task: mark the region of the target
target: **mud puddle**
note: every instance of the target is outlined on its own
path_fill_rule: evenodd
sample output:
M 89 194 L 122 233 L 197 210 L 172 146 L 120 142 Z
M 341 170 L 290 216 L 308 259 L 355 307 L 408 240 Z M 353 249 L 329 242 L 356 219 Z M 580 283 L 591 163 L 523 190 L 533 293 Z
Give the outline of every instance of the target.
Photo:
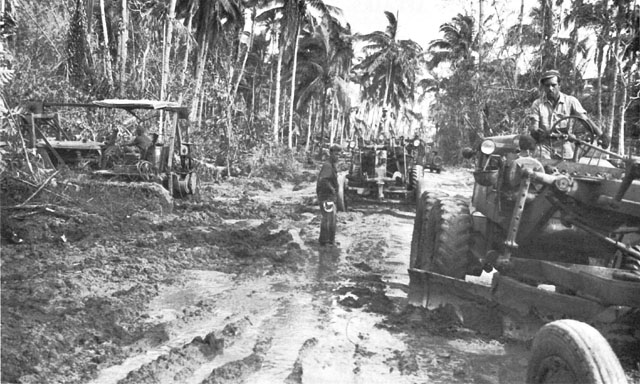
M 189 342 L 194 338 L 206 334 L 206 329 L 222 329 L 226 320 L 234 314 L 230 307 L 216 306 L 215 310 L 208 310 L 205 318 L 198 319 L 198 315 L 203 314 L 198 308 L 207 306 L 216 301 L 223 299 L 224 293 L 234 288 L 234 283 L 231 275 L 213 271 L 192 270 L 186 272 L 180 277 L 182 283 L 161 289 L 160 293 L 150 304 L 146 314 L 147 322 L 155 324 L 160 333 L 158 345 L 149 348 L 142 345 L 137 346 L 141 353 L 135 353 L 122 363 L 102 370 L 98 376 L 91 384 L 103 384 L 116 383 L 125 377 L 128 373 L 165 355 L 173 348 L 177 348 Z

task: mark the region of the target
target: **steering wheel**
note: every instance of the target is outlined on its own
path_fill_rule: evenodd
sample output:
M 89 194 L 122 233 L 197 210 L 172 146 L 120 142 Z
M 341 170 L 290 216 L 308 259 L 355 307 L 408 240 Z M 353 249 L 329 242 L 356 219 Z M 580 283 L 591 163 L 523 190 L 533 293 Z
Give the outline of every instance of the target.
M 552 138 L 553 137 L 565 140 L 572 138 L 578 141 L 571 140 L 575 142 L 576 148 L 574 152 L 574 161 L 576 161 L 586 153 L 589 151 L 589 147 L 580 148 L 580 142 L 584 142 L 595 146 L 597 143 L 598 135 L 595 127 L 591 121 L 578 116 L 565 116 L 555 121 L 550 130 Z

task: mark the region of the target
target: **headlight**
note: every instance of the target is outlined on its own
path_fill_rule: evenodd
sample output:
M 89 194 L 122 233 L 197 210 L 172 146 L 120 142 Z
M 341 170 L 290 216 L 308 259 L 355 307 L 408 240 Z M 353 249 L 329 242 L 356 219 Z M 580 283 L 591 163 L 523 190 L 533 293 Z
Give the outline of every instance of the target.
M 384 135 L 380 135 L 378 138 L 378 140 L 383 141 L 385 140 L 385 136 Z
M 420 146 L 421 142 L 419 139 L 415 139 L 417 140 L 414 140 L 413 145 L 416 147 Z
M 348 148 L 351 149 L 352 149 L 356 147 L 356 143 L 355 141 L 351 141 L 350 143 L 349 141 Z
M 494 141 L 490 140 L 486 140 L 481 143 L 481 145 L 480 150 L 483 154 L 488 155 L 492 154 L 495 150 L 496 149 L 496 145 Z

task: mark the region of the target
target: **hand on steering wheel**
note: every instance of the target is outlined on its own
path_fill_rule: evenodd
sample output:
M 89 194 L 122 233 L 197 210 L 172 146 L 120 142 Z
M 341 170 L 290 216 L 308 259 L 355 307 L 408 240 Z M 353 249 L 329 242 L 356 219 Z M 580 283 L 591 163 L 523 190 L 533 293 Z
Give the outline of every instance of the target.
M 560 133 L 559 138 L 570 141 L 575 144 L 576 149 L 572 160 L 577 161 L 583 156 L 589 152 L 591 147 L 592 154 L 589 156 L 593 156 L 593 150 L 599 150 L 595 145 L 599 145 L 604 149 L 606 144 L 608 147 L 608 138 L 604 135 L 599 135 L 599 131 L 590 120 L 577 116 L 568 116 L 558 119 L 551 128 L 551 132 L 555 131 Z M 558 127 L 562 122 L 566 123 L 562 124 L 569 127 L 566 133 L 562 132 Z M 571 120 L 569 122 L 565 122 L 567 120 Z
M 597 142 L 600 147 L 604 149 L 608 149 L 610 145 L 610 141 L 611 141 L 609 137 L 606 133 L 604 133 L 598 138 Z
M 560 137 L 564 136 L 565 139 L 571 139 L 588 143 L 589 144 L 595 145 L 598 135 L 596 129 L 590 121 L 579 116 L 565 116 L 555 121 L 551 128 L 552 135 L 556 134 Z M 563 132 L 566 128 L 560 128 L 561 122 L 565 122 L 567 132 Z
M 540 128 L 536 128 L 532 130 L 531 129 L 530 135 L 535 141 L 539 143 L 540 142 L 547 136 L 547 132 L 544 129 Z

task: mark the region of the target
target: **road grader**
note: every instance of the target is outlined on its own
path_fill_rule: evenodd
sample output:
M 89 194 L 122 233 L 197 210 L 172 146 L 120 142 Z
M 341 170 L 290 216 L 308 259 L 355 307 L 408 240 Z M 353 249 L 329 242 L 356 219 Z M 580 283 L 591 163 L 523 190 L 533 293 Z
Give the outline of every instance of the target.
M 613 344 L 626 343 L 639 348 L 640 313 L 640 159 L 621 156 L 599 146 L 593 123 L 579 117 L 564 117 L 554 124 L 549 135 L 538 143 L 529 135 L 508 135 L 485 138 L 478 148 L 464 150 L 465 158 L 475 157 L 474 190 L 470 201 L 449 197 L 437 191 L 424 190 L 417 204 L 409 267 L 410 283 L 409 300 L 412 304 L 429 307 L 448 303 L 454 305 L 463 324 L 479 318 L 472 313 L 483 310 L 492 324 L 491 331 L 502 335 L 529 338 L 537 332 L 527 373 L 527 383 L 627 383 L 625 375 L 607 340 Z M 573 154 L 545 152 L 545 148 L 566 148 L 566 143 L 573 148 Z
M 347 196 L 367 198 L 377 201 L 415 201 L 423 185 L 424 169 L 428 156 L 426 143 L 418 138 L 410 140 L 392 138 L 387 140 L 380 140 L 380 143 L 366 145 L 362 142 L 353 141 L 349 143 L 350 161 L 348 173 L 341 175 L 339 182 L 340 186 L 339 200 L 344 201 L 348 200 Z

